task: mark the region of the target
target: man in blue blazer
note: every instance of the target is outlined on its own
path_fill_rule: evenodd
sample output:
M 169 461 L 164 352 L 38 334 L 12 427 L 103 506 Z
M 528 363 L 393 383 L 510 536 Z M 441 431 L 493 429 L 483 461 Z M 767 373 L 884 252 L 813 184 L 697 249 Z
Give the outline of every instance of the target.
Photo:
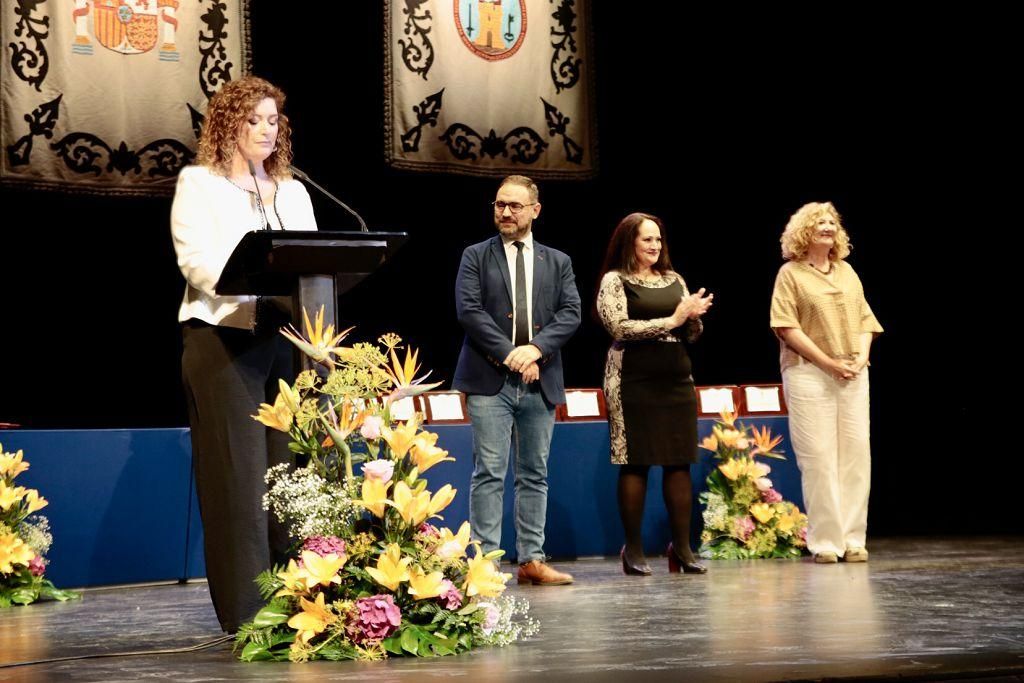
M 465 393 L 474 435 L 474 470 L 470 491 L 470 520 L 474 537 L 480 540 L 486 553 L 500 548 L 504 484 L 511 449 L 515 449 L 515 522 L 520 584 L 557 585 L 572 583 L 572 576 L 547 566 L 543 549 L 547 494 L 547 461 L 554 424 L 554 406 L 565 401 L 560 350 L 580 324 L 581 306 L 570 259 L 566 254 L 534 242 L 531 229 L 540 211 L 538 188 L 529 177 L 515 175 L 504 178 L 494 200 L 494 219 L 499 235 L 464 249 L 455 287 L 457 316 L 466 333 L 452 386 Z

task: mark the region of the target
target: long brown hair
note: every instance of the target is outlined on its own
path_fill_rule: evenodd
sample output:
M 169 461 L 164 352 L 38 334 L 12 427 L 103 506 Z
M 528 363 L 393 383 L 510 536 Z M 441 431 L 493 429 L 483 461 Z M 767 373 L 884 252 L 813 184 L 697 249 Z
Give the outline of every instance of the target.
M 659 273 L 664 274 L 673 270 L 670 259 L 666 232 L 662 220 L 651 214 L 635 212 L 628 215 L 620 221 L 613 232 L 608 245 L 605 258 L 598 279 L 591 314 L 595 321 L 601 322 L 597 309 L 597 295 L 605 275 L 612 270 L 617 270 L 625 274 L 633 273 L 638 270 L 635 243 L 640 225 L 646 220 L 650 220 L 658 226 L 661 235 L 662 245 L 658 260 L 651 268 Z
M 658 226 L 661 236 L 662 243 L 658 261 L 652 266 L 652 270 L 662 274 L 673 270 L 669 255 L 669 250 L 666 232 L 662 220 L 654 215 L 639 212 L 635 212 L 628 215 L 620 221 L 611 236 L 599 279 L 612 270 L 618 270 L 626 274 L 635 273 L 638 269 L 635 246 L 635 242 L 640 225 L 646 220 L 650 220 Z
M 233 157 L 237 150 L 239 129 L 260 102 L 268 97 L 274 100 L 278 111 L 278 133 L 275 148 L 263 164 L 268 176 L 280 179 L 291 177 L 288 167 L 292 159 L 289 119 L 283 112 L 285 96 L 281 90 L 264 79 L 254 76 L 246 76 L 227 83 L 210 99 L 198 146 L 197 163 L 212 169 L 223 176 L 229 174 Z

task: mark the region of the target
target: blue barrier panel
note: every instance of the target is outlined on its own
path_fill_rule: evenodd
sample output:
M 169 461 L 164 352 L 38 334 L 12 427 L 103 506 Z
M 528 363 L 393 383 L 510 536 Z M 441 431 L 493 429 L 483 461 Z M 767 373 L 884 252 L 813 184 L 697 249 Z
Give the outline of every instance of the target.
M 50 519 L 54 543 L 48 555 L 50 564 L 46 574 L 59 586 L 69 587 L 175 579 L 182 575 L 188 513 L 187 506 L 190 477 L 190 452 L 187 429 L 138 429 L 130 430 L 79 430 L 11 431 L 0 434 L 5 450 L 23 449 L 31 468 L 17 479 L 21 485 L 37 489 L 51 503 L 39 513 Z
M 69 587 L 201 577 L 205 575 L 202 528 L 191 473 L 191 453 L 188 429 L 88 430 L 14 431 L 0 433 L 6 450 L 24 449 L 32 468 L 19 478 L 20 484 L 38 489 L 51 503 L 43 512 L 50 520 L 55 538 L 48 574 L 56 584 Z M 610 463 L 607 422 L 556 423 L 549 462 L 549 489 L 545 551 L 557 558 L 615 555 L 623 541 L 616 500 L 617 467 Z M 433 466 L 425 475 L 433 491 L 448 482 L 459 491 L 439 523 L 455 530 L 468 519 L 470 482 L 472 471 L 472 431 L 470 425 L 438 425 L 428 427 L 439 435 L 438 444 L 457 460 Z M 776 490 L 803 509 L 799 475 L 789 442 L 786 417 L 761 417 L 744 422 L 766 426 L 785 438 L 779 448 L 788 456 L 786 461 L 767 460 Z M 644 524 L 645 548 L 652 554 L 663 551 L 670 537 L 661 490 L 661 468 L 654 467 L 650 474 Z M 698 496 L 714 463 L 704 450 L 700 462 L 691 467 L 694 490 L 692 538 L 695 546 L 702 526 Z M 513 470 L 511 463 L 505 489 L 502 545 L 507 557 L 515 557 Z M 714 420 L 700 419 L 697 427 L 700 439 L 710 434 Z

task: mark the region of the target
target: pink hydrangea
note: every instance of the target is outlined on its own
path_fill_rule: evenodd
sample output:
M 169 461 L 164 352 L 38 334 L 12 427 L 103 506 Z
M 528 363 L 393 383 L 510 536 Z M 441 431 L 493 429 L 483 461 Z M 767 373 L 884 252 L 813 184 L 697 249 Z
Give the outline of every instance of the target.
M 781 494 L 773 488 L 769 488 L 761 492 L 761 497 L 764 502 L 771 504 L 780 502 L 784 499 Z
M 356 601 L 356 615 L 348 629 L 353 642 L 360 644 L 372 641 L 378 642 L 388 637 L 396 631 L 401 622 L 401 612 L 399 607 L 394 603 L 391 595 L 376 595 L 371 597 L 361 598 Z
M 377 480 L 383 482 L 390 481 L 393 475 L 395 462 L 384 459 L 378 459 L 366 463 L 362 465 L 362 470 L 366 479 Z
M 376 440 L 380 438 L 383 421 L 380 416 L 371 415 L 371 416 L 366 417 L 360 429 L 360 433 L 366 440 Z
M 35 556 L 28 562 L 28 567 L 33 576 L 41 576 L 45 573 L 46 562 L 42 556 Z
M 314 552 L 322 557 L 332 554 L 338 556 L 344 555 L 346 546 L 344 540 L 334 536 L 311 536 L 304 541 L 302 549 Z
M 462 606 L 463 596 L 453 583 L 447 579 L 442 579 L 442 585 L 443 589 L 438 598 L 439 602 L 447 609 L 451 610 L 458 609 Z
M 733 521 L 733 531 L 734 535 L 744 541 L 746 541 L 755 529 L 755 524 L 750 516 L 744 516 L 740 517 L 735 517 Z

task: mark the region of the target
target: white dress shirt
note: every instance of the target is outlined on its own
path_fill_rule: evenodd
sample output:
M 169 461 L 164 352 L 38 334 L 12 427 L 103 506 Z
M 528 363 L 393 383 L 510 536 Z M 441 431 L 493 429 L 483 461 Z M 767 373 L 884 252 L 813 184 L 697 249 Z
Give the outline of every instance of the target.
M 206 166 L 188 166 L 179 175 L 171 215 L 171 230 L 179 267 L 186 280 L 186 289 L 177 318 L 182 322 L 194 318 L 215 325 L 247 329 L 254 328 L 256 309 L 256 296 L 220 296 L 215 293 L 215 286 L 233 250 L 247 233 L 264 228 L 264 221 L 253 193 L 233 184 L 227 177 L 215 174 Z M 272 204 L 265 207 L 271 229 L 302 230 L 317 230 L 309 194 L 299 181 L 292 179 L 279 182 Z

